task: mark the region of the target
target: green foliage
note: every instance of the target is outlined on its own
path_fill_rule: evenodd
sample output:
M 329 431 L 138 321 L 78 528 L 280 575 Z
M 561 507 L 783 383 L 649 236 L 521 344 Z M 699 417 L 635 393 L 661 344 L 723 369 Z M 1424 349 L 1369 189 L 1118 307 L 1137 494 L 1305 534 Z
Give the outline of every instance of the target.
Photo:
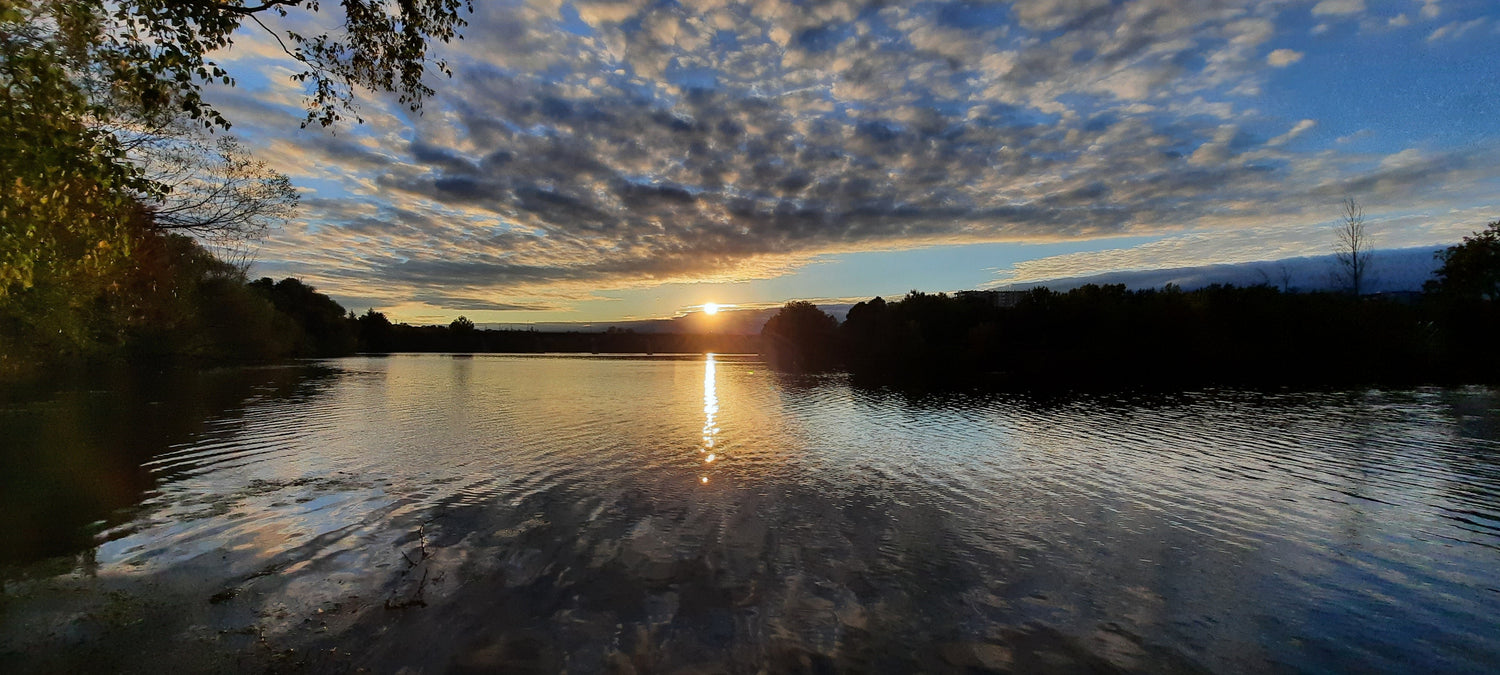
M 292 318 L 277 312 L 270 301 L 250 291 L 239 269 L 218 259 L 190 237 L 141 228 L 130 235 L 135 244 L 109 282 L 92 288 L 80 284 L 68 285 L 52 280 L 18 293 L 0 305 L 0 371 L 24 370 L 35 365 L 116 359 L 266 360 L 292 355 L 300 348 L 301 331 Z
M 303 70 L 294 77 L 308 86 L 308 121 L 330 126 L 355 107 L 354 90 L 359 87 L 396 93 L 400 101 L 416 111 L 434 91 L 424 83 L 428 66 L 448 75 L 446 63 L 429 56 L 431 42 L 452 40 L 466 24 L 461 14 L 472 9 L 470 0 L 343 0 L 339 30 L 313 35 L 273 30 L 259 18 L 265 14 L 310 16 L 321 12 L 321 0 L 116 0 L 0 0 L 0 22 L 7 33 L 21 32 L 33 40 L 53 43 L 66 54 L 68 74 L 100 104 L 129 107 L 144 120 L 181 113 L 207 126 L 230 126 L 201 96 L 206 83 L 233 84 L 232 75 L 208 56 L 232 44 L 236 31 L 248 22 L 270 34 Z
M 207 127 L 228 127 L 230 123 L 203 99 L 203 87 L 210 82 L 233 84 L 229 74 L 207 56 L 231 44 L 235 33 L 247 20 L 268 31 L 258 14 L 319 13 L 318 0 L 266 0 L 256 5 L 237 0 L 0 0 L 0 189 L 0 301 L 16 288 L 29 288 L 40 278 L 63 279 L 78 273 L 107 276 L 102 269 L 126 254 L 129 244 L 120 228 L 139 202 L 152 203 L 185 186 L 150 175 L 129 158 L 122 138 L 145 129 L 162 129 L 185 117 Z M 446 64 L 429 58 L 429 42 L 451 40 L 463 25 L 462 11 L 471 8 L 466 0 L 345 0 L 341 31 L 309 37 L 289 32 L 275 37 L 292 41 L 286 55 L 305 69 L 296 77 L 309 85 L 308 120 L 330 126 L 353 107 L 356 87 L 393 92 L 415 111 L 432 91 L 423 81 L 429 64 L 446 73 Z M 192 215 L 164 203 L 160 226 L 215 229 L 245 224 L 244 204 L 272 205 L 294 205 L 289 183 L 222 147 L 222 174 Z
M 313 0 L 0 0 L 0 370 L 13 369 L 18 361 L 137 352 L 195 355 L 225 354 L 342 353 L 352 349 L 353 333 L 341 316 L 279 314 L 268 297 L 251 295 L 233 271 L 189 239 L 162 235 L 167 230 L 248 238 L 289 215 L 297 200 L 288 180 L 242 154 L 227 138 L 211 149 L 182 128 L 223 129 L 231 124 L 204 100 L 205 86 L 234 84 L 230 74 L 209 57 L 229 45 L 246 22 L 271 33 L 303 70 L 295 77 L 308 86 L 308 123 L 333 124 L 354 108 L 356 88 L 393 92 L 414 111 L 432 91 L 424 82 L 429 65 L 446 74 L 446 65 L 429 57 L 431 42 L 456 38 L 468 0 L 343 0 L 338 30 L 312 36 L 273 31 L 259 18 L 267 13 L 313 15 L 322 8 Z M 304 335 L 287 343 L 281 338 L 298 330 Z
M 1426 284 L 1424 290 L 1449 300 L 1466 301 L 1475 301 L 1500 299 L 1500 220 L 1489 224 L 1485 230 L 1465 237 L 1462 242 L 1439 253 L 1438 257 L 1442 262 L 1433 279 Z
M 289 31 L 286 36 L 296 48 L 289 53 L 306 68 L 295 77 L 298 81 L 312 84 L 307 123 L 316 122 L 326 127 L 342 119 L 342 111 L 354 110 L 354 86 L 397 93 L 399 102 L 418 112 L 424 99 L 435 92 L 424 83 L 428 63 L 443 75 L 452 76 L 445 61 L 430 59 L 428 52 L 432 40 L 447 42 L 458 36 L 458 30 L 467 24 L 460 16 L 463 11 L 472 12 L 472 0 L 343 0 L 345 14 L 341 32 L 308 36 Z M 319 0 L 268 0 L 262 7 L 279 4 L 276 10 L 283 13 L 291 6 L 318 12 Z M 170 4 L 174 0 L 158 0 Z
M 98 39 L 98 26 L 74 12 L 58 12 L 53 41 L 42 28 L 22 21 L 27 18 L 19 3 L 0 3 L 0 304 L 14 299 L 16 294 L 50 282 L 63 286 L 92 286 L 107 278 L 129 253 L 134 221 L 140 217 L 132 192 L 149 192 L 138 171 L 124 161 L 124 152 L 114 136 L 85 124 L 102 110 L 71 77 L 80 62 L 87 60 L 87 44 Z M 46 301 L 73 304 L 67 297 L 49 297 Z M 42 288 L 41 294 L 51 296 L 55 289 Z

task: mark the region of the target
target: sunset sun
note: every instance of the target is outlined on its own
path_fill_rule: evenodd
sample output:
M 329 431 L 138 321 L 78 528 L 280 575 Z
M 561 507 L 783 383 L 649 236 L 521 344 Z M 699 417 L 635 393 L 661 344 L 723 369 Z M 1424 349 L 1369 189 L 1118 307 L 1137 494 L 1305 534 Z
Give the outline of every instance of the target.
M 1500 355 L 1500 0 L 0 0 L 0 460 L 0 672 L 367 670 L 675 669 L 917 671 L 1489 672 L 1500 669 Z

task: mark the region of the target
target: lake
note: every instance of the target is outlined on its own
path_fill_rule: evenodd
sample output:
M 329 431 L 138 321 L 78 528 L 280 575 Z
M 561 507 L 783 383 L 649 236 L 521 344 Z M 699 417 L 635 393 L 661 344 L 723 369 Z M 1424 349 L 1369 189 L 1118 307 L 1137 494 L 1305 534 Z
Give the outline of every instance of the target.
M 1492 672 L 1500 668 L 1500 396 L 1488 389 L 1271 393 L 1233 390 L 1035 397 L 988 392 L 916 392 L 855 386 L 842 376 L 778 376 L 752 356 L 628 357 L 402 355 L 190 373 L 112 375 L 87 388 L 61 385 L 0 400 L 0 524 L 9 535 L 0 562 L 0 672 L 227 671 L 617 672 L 956 671 L 1075 672 Z

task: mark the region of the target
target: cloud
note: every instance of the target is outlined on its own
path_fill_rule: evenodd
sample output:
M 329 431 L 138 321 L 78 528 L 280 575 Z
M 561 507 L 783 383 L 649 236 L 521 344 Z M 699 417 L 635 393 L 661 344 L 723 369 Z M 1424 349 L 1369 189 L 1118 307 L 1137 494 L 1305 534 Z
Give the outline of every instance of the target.
M 1344 16 L 1362 13 L 1366 9 L 1364 0 L 1322 0 L 1315 5 L 1311 11 L 1313 15 L 1318 16 L 1328 15 L 1337 16 Z
M 1366 128 L 1344 136 L 1339 137 L 1335 139 L 1335 143 L 1340 144 L 1346 144 L 1358 140 L 1370 138 L 1376 134 L 1371 130 Z
M 623 1 L 615 2 L 606 2 L 588 1 L 574 3 L 581 20 L 591 26 L 597 27 L 606 24 L 616 24 L 626 20 L 634 15 L 642 9 L 643 3 Z
M 1454 21 L 1435 29 L 1427 38 L 1427 42 L 1432 43 L 1447 39 L 1457 39 L 1470 31 L 1483 25 L 1486 21 L 1485 16 L 1468 21 Z
M 560 306 L 544 304 L 518 304 L 492 301 L 479 298 L 456 297 L 438 294 L 416 294 L 410 300 L 455 311 L 498 311 L 503 312 L 526 311 L 558 311 Z
M 1279 68 L 1288 66 L 1299 61 L 1304 57 L 1303 53 L 1290 49 L 1275 49 L 1269 53 L 1266 60 L 1269 65 Z
M 1289 227 L 1253 227 L 1240 230 L 1190 232 L 1131 247 L 1051 256 L 1020 262 L 1000 271 L 996 278 L 984 286 L 988 288 L 1042 284 L 1059 280 L 1102 283 L 1138 283 L 1147 288 L 1171 282 L 1186 286 L 1206 272 L 1216 272 L 1224 278 L 1225 266 L 1280 260 L 1331 251 L 1334 239 L 1328 220 Z M 1380 249 L 1424 248 L 1430 256 L 1431 246 L 1450 244 L 1474 228 L 1474 214 L 1419 214 L 1368 223 Z M 1428 221 L 1426 228 L 1405 227 L 1418 221 Z M 1050 284 L 1060 288 L 1077 284 Z M 1330 203 L 1327 213 L 1331 216 L 1335 211 Z M 1431 226 L 1434 219 L 1441 226 Z
M 1215 264 L 1229 264 L 1289 257 L 1304 251 L 1319 240 L 1319 233 L 1305 226 L 1291 231 L 1279 228 L 1252 228 L 1231 232 L 1197 232 L 1169 237 L 1133 247 L 1051 256 L 1017 263 L 1000 274 L 990 286 L 1026 283 L 1128 270 L 1170 269 Z
M 308 190 L 303 217 L 264 245 L 261 269 L 300 275 L 337 294 L 421 311 L 547 312 L 564 310 L 604 291 L 679 283 L 773 278 L 836 253 L 973 242 L 1068 240 L 1228 229 L 1302 220 L 1348 189 L 1388 190 L 1393 197 L 1433 191 L 1474 194 L 1497 174 L 1483 154 L 1432 152 L 1391 165 L 1306 134 L 1317 122 L 1267 110 L 1261 92 L 1306 50 L 1307 14 L 1275 3 L 1073 0 L 980 3 L 624 1 L 557 3 L 512 1 L 479 4 L 464 41 L 438 48 L 455 72 L 418 116 L 377 97 L 360 110 L 369 123 L 331 136 L 315 130 L 293 134 L 301 101 L 267 64 L 265 86 L 213 94 L 251 138 L 261 133 L 261 155 Z M 1336 16 L 1363 10 L 1363 3 L 1327 1 L 1315 5 L 1314 14 Z M 250 45 L 245 62 L 270 64 L 264 45 Z
M 1086 22 L 1099 17 L 1109 10 L 1111 3 L 1107 0 L 1018 0 L 1012 3 L 1012 11 L 1023 26 L 1033 29 L 1050 30 Z
M 1317 121 L 1309 119 L 1305 119 L 1299 121 L 1287 132 L 1268 141 L 1266 145 L 1273 147 L 1282 145 L 1294 139 L 1316 126 Z
M 1215 284 L 1225 284 L 1243 287 L 1263 285 L 1301 292 L 1339 289 L 1343 284 L 1333 272 L 1338 268 L 1334 254 L 1303 256 L 1283 259 L 1148 269 L 1106 271 L 1077 276 L 1048 279 L 1036 279 L 1015 283 L 997 282 L 991 286 L 1008 290 L 1023 290 L 1042 285 L 1055 291 L 1064 291 L 1088 284 L 1122 284 L 1131 289 L 1158 289 L 1170 284 L 1189 291 Z M 1412 248 L 1371 251 L 1371 271 L 1368 288 L 1372 292 L 1403 292 L 1420 291 L 1424 283 L 1431 278 L 1438 264 L 1434 254 L 1442 247 L 1421 246 Z

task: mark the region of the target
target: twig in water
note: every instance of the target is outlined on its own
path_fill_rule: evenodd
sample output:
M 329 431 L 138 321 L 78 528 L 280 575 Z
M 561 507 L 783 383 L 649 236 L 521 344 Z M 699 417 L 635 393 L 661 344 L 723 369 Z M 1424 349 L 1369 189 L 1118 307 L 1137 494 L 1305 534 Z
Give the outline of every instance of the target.
M 386 609 L 391 610 L 412 607 L 426 607 L 424 593 L 430 570 L 424 566 L 422 575 L 414 592 L 409 598 L 397 601 L 394 593 L 385 603 Z M 401 556 L 408 564 L 408 568 L 400 574 L 403 578 L 424 562 L 433 557 L 433 553 L 428 549 L 425 534 L 425 525 L 419 525 L 419 540 L 418 557 L 415 561 L 406 551 L 400 551 Z
M 413 568 L 417 566 L 422 562 L 431 558 L 433 554 L 428 550 L 425 535 L 425 525 L 419 525 L 419 557 L 415 562 L 405 551 L 401 551 L 402 556 L 408 564 L 409 568 Z

